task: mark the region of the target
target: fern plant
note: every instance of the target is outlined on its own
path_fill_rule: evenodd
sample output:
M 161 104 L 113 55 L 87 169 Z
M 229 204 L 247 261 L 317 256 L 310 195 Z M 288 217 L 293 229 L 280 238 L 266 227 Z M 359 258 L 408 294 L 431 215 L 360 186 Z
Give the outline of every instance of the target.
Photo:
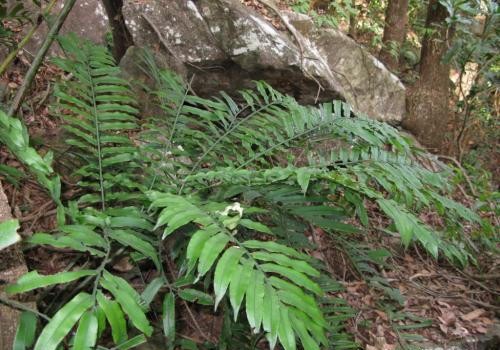
M 33 270 L 7 289 L 12 293 L 26 292 L 38 288 L 67 284 L 68 298 L 62 301 L 37 338 L 35 349 L 56 349 L 65 338 L 76 349 L 103 347 L 109 338 L 115 348 L 129 349 L 143 342 L 153 333 L 150 314 L 157 302 L 161 303 L 163 331 L 168 349 L 176 348 L 176 299 L 217 307 L 222 303 L 231 305 L 224 310 L 235 320 L 244 313 L 251 332 L 264 334 L 271 348 L 278 344 L 285 349 L 356 348 L 356 344 L 344 331 L 344 321 L 355 314 L 343 301 L 333 296 L 342 286 L 329 278 L 326 266 L 308 254 L 314 247 L 304 233 L 318 227 L 344 243 L 353 261 L 364 268 L 378 261 L 364 258 L 376 256 L 352 243 L 349 237 L 368 233 L 373 224 L 365 205 L 370 202 L 395 223 L 381 229 L 400 238 L 403 245 L 419 244 L 435 257 L 442 253 L 455 262 L 466 264 L 470 258 L 463 233 L 450 235 L 419 220 L 420 210 L 438 208 L 457 232 L 465 222 L 480 225 L 481 220 L 475 213 L 450 199 L 446 168 L 437 173 L 424 168 L 422 158 L 429 158 L 392 127 L 366 118 L 352 116 L 348 105 L 338 101 L 315 107 L 303 106 L 263 82 L 256 82 L 256 89 L 243 91 L 234 99 L 223 92 L 219 98 L 205 99 L 191 93 L 190 87 L 170 72 L 158 69 L 150 55 L 145 54 L 142 66 L 155 82 L 155 86 L 145 92 L 158 107 L 158 115 L 144 115 L 140 132 L 137 121 L 138 107 L 131 89 L 105 48 L 68 36 L 60 41 L 69 57 L 55 62 L 72 77 L 56 87 L 57 103 L 54 110 L 64 123 L 80 186 L 89 192 L 65 206 L 66 224 L 61 223 L 56 232 L 34 234 L 28 242 L 69 248 L 87 256 L 90 262 L 85 268 L 44 276 Z M 141 293 L 109 266 L 126 253 L 139 267 L 154 270 L 157 277 L 148 282 Z M 165 254 L 163 240 L 179 240 L 175 258 L 180 274 L 166 274 L 164 267 Z M 376 270 L 365 269 L 363 275 L 390 293 L 389 286 L 376 279 Z M 211 286 L 202 292 L 198 287 L 202 278 Z M 22 322 L 20 333 L 36 331 Z M 322 144 L 325 139 L 336 142 Z
M 118 76 L 119 71 L 110 53 L 103 48 L 71 36 L 59 39 L 63 49 L 70 54 L 70 59 L 56 59 L 56 64 L 72 75 L 74 80 L 64 82 L 56 87 L 55 96 L 59 99 L 55 109 L 65 122 L 64 126 L 70 135 L 66 142 L 72 147 L 71 151 L 79 160 L 75 175 L 81 178 L 79 185 L 89 191 L 76 202 L 69 203 L 64 212 L 71 222 L 66 225 L 60 225 L 56 234 L 36 233 L 27 242 L 34 244 L 41 244 L 73 249 L 95 258 L 93 268 L 66 272 L 45 276 L 32 271 L 7 288 L 10 293 L 26 292 L 38 288 L 81 280 L 82 289 L 70 294 L 71 299 L 62 303 L 57 311 L 41 332 L 35 344 L 34 349 L 55 349 L 78 323 L 76 330 L 71 337 L 75 349 L 93 348 L 109 323 L 113 341 L 118 347 L 127 349 L 145 341 L 144 335 L 152 335 L 153 328 L 145 315 L 149 307 L 134 288 L 124 279 L 111 273 L 107 266 L 125 246 L 137 253 L 138 258 L 149 258 L 158 270 L 160 264 L 151 233 L 153 226 L 149 218 L 137 208 L 122 204 L 127 201 L 142 199 L 141 185 L 135 182 L 137 166 L 135 162 L 136 150 L 126 132 L 137 128 L 135 103 L 127 83 Z M 129 339 L 125 314 L 129 317 L 130 324 L 141 333 Z M 78 206 L 96 204 L 98 208 L 86 207 L 82 212 Z M 112 206 L 118 201 L 122 201 L 120 206 Z

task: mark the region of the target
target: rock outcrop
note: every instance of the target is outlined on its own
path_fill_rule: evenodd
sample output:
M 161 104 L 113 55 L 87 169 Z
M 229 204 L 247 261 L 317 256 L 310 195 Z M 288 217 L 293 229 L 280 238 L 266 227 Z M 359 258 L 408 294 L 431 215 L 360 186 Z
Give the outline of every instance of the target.
M 102 44 L 106 44 L 106 34 L 109 30 L 108 19 L 103 6 L 100 0 L 85 0 L 83 1 L 77 1 L 61 29 L 60 34 L 64 35 L 71 32 L 75 33 L 81 37 L 85 38 L 97 43 Z M 46 36 L 48 29 L 46 24 L 42 23 L 27 46 L 26 50 L 33 54 L 38 50 Z M 59 0 L 51 13 L 57 14 L 63 7 L 65 1 Z M 26 7 L 32 10 L 35 14 L 38 8 L 26 1 Z M 51 54 L 60 54 L 59 48 L 55 44 L 52 48 Z
M 340 98 L 350 103 L 355 111 L 375 119 L 396 123 L 402 120 L 405 110 L 405 89 L 396 76 L 392 74 L 375 58 L 353 40 L 341 32 L 333 29 L 316 29 L 308 16 L 285 12 L 282 18 L 296 30 L 279 31 L 261 15 L 241 4 L 239 0 L 211 0 L 183 1 L 153 0 L 143 1 L 125 0 L 123 11 L 125 20 L 137 47 L 150 49 L 157 53 L 160 60 L 186 78 L 194 74 L 193 87 L 200 95 L 209 96 L 221 90 L 228 92 L 251 86 L 253 80 L 264 79 L 278 89 L 295 97 L 304 104 Z M 132 67 L 133 54 L 127 54 L 122 61 L 124 67 Z

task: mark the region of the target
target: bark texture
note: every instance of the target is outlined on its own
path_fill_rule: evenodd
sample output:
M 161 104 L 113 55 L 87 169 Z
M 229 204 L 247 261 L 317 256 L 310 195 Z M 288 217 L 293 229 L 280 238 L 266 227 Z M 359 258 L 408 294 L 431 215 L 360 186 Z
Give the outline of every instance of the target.
M 442 62 L 443 55 L 447 52 L 447 42 L 450 38 L 451 32 L 446 28 L 445 23 L 448 13 L 438 0 L 429 0 L 426 26 L 433 29 L 432 33 L 424 38 L 422 45 L 419 78 L 417 84 L 410 89 L 408 95 L 408 116 L 403 122 L 403 126 L 413 133 L 422 144 L 434 152 L 448 153 L 450 145 L 449 133 L 452 122 L 452 115 L 450 104 L 451 83 L 449 78 L 450 66 Z
M 113 55 L 118 63 L 129 47 L 133 45 L 133 40 L 131 35 L 126 25 L 122 14 L 123 0 L 101 0 L 104 6 L 106 11 L 111 29 L 113 40 Z
M 383 34 L 383 47 L 380 53 L 380 60 L 385 63 L 388 68 L 393 71 L 397 71 L 399 67 L 399 56 L 393 56 L 390 49 L 395 43 L 399 49 L 404 42 L 407 30 L 408 18 L 408 4 L 409 0 L 390 0 L 386 9 L 384 33 Z
M 1 251 L 0 258 L 0 297 L 5 298 L 14 298 L 5 294 L 4 289 L 7 284 L 14 283 L 19 277 L 27 272 L 27 268 L 19 244 L 16 244 Z M 0 350 L 12 349 L 12 345 L 15 337 L 20 315 L 19 311 L 1 303 L 0 304 Z M 6 197 L 3 191 L 2 185 L 0 182 L 0 222 L 7 220 L 12 218 L 10 208 Z

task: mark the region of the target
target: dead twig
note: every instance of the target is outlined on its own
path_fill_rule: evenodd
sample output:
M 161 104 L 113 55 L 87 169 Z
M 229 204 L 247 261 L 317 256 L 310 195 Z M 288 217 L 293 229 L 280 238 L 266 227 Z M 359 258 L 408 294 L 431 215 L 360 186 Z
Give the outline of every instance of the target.
M 201 328 L 190 308 L 186 301 L 182 299 L 182 303 L 186 310 L 194 326 L 199 333 L 201 337 L 207 341 L 211 342 L 212 340 L 209 336 L 205 334 L 205 333 Z M 165 259 L 166 262 L 171 273 L 173 273 L 174 269 L 169 259 Z
M 0 76 L 4 73 L 8 67 L 18 54 L 30 40 L 42 23 L 44 18 L 46 18 L 50 13 L 55 4 L 56 4 L 57 0 L 51 0 L 51 1 L 42 13 L 37 16 L 36 22 L 26 35 L 18 44 L 14 50 L 10 52 L 0 65 Z
M 44 210 L 48 207 L 54 202 L 50 201 L 44 204 L 35 212 L 26 216 L 25 216 L 18 218 L 19 222 L 24 223 L 24 222 L 28 222 L 32 220 L 36 221 L 43 217 L 52 215 L 56 214 L 57 210 L 58 209 L 53 209 L 48 211 L 42 212 Z
M 466 171 L 460 163 L 456 158 L 444 155 L 437 155 L 438 158 L 445 159 L 452 161 L 461 171 L 468 185 L 473 196 L 477 197 L 478 195 Z
M 50 321 L 51 319 L 49 316 L 25 305 L 16 301 L 5 298 L 1 296 L 0 297 L 0 303 L 1 303 L 10 307 L 16 309 L 23 311 L 27 311 L 32 313 L 46 320 L 46 321 Z
M 474 277 L 469 275 L 457 268 L 453 266 L 453 267 L 457 272 L 467 278 L 464 279 L 475 284 L 481 288 L 482 289 L 492 294 L 496 295 L 500 295 L 500 293 L 490 288 L 484 284 L 478 281 L 477 280 L 478 276 L 474 276 Z M 499 278 L 500 278 L 500 274 L 499 276 L 493 276 Z

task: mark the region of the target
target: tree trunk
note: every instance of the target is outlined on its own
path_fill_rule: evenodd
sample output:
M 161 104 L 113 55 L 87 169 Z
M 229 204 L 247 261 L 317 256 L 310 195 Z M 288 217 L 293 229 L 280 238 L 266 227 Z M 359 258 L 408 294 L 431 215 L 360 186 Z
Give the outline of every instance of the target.
M 18 243 L 7 248 L 1 251 L 0 258 L 0 298 L 18 301 L 18 297 L 12 297 L 7 295 L 5 288 L 8 284 L 16 282 L 18 278 L 28 272 L 20 244 Z M 14 340 L 21 312 L 11 307 L 0 302 L 0 349 L 12 349 L 12 345 Z M 7 220 L 12 218 L 11 211 L 7 198 L 3 191 L 2 185 L 0 182 L 0 222 Z M 27 307 L 34 307 L 35 303 L 22 303 Z
M 452 120 L 452 114 L 450 106 L 450 66 L 441 62 L 447 50 L 447 42 L 450 38 L 451 32 L 447 30 L 445 23 L 448 13 L 438 0 L 429 0 L 426 27 L 434 30 L 423 39 L 420 64 L 420 77 L 418 83 L 408 91 L 408 116 L 403 122 L 403 126 L 413 133 L 422 144 L 435 152 L 448 153 L 450 148 L 449 133 Z
M 389 0 L 389 2 L 386 10 L 384 31 L 383 36 L 383 47 L 380 53 L 380 58 L 390 70 L 397 71 L 399 67 L 399 51 L 397 56 L 391 55 L 391 47 L 395 46 L 400 49 L 405 39 L 407 29 L 408 17 L 408 4 L 409 0 Z
M 113 55 L 117 62 L 123 57 L 126 51 L 129 47 L 133 45 L 133 40 L 131 35 L 127 28 L 122 14 L 123 0 L 101 0 L 104 6 L 107 14 L 109 23 L 111 28 L 113 41 Z

